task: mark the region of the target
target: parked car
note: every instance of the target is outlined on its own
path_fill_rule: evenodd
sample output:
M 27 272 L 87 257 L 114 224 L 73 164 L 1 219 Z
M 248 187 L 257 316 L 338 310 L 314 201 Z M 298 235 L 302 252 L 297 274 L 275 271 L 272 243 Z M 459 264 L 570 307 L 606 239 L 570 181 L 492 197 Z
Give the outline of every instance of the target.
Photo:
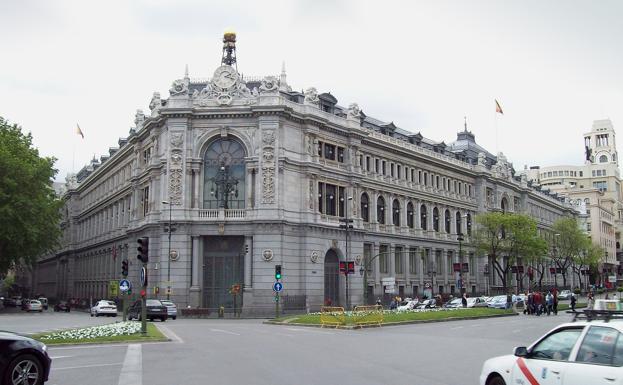
M 99 317 L 101 315 L 113 316 L 116 317 L 117 315 L 117 307 L 115 302 L 106 300 L 100 300 L 96 305 L 92 307 L 90 312 L 91 316 Z
M 443 305 L 444 308 L 457 308 L 462 307 L 462 298 L 458 297 L 460 298 L 455 298 L 449 301 L 444 304 Z
M 515 347 L 513 354 L 492 358 L 484 362 L 480 376 L 480 385 L 543 384 L 578 385 L 597 384 L 611 384 L 620 383 L 623 360 L 619 345 L 623 339 L 623 322 L 608 322 L 602 315 L 592 321 L 579 320 L 575 322 L 562 324 L 553 329 L 528 347 Z M 618 304 L 614 303 L 615 310 Z
M 168 300 L 160 300 L 161 303 L 167 308 L 167 312 L 168 318 L 173 318 L 171 319 L 175 320 L 177 316 L 177 307 L 172 301 Z
M 56 312 L 64 311 L 65 312 L 70 312 L 70 307 L 68 302 L 66 301 L 60 301 L 60 302 L 54 305 L 53 310 Z
M 489 302 L 488 307 L 490 308 L 505 309 L 508 307 L 507 302 L 507 296 L 505 295 L 499 295 L 501 296 L 496 296 Z
M 5 307 L 15 307 L 16 305 L 16 300 L 13 298 L 6 297 L 5 299 L 4 297 L 3 303 Z
M 406 311 L 411 310 L 416 308 L 419 303 L 420 302 L 416 299 L 411 299 L 409 298 L 404 301 L 401 304 L 397 309 L 399 311 Z
M 16 304 L 13 306 L 20 307 L 21 307 L 23 301 L 21 297 L 13 297 L 14 304 Z
M 21 310 L 25 310 L 26 311 L 28 310 L 29 300 L 30 299 L 21 299 L 20 305 Z
M 435 308 L 436 306 L 436 300 L 434 299 L 429 299 L 422 301 L 420 304 L 416 305 L 417 310 L 418 309 L 422 309 Z
M 43 308 L 41 302 L 33 299 L 34 300 L 30 300 L 24 301 L 25 305 L 25 310 L 28 312 L 36 311 L 38 312 L 42 312 Z
M 42 384 L 48 380 L 51 364 L 51 359 L 48 354 L 46 345 L 31 338 L 8 332 L 0 332 L 0 379 L 3 384 L 15 385 L 20 384 Z
M 558 300 L 570 300 L 572 294 L 571 290 L 562 290 L 558 295 Z
M 166 307 L 159 300 L 151 299 L 146 299 L 146 318 L 152 321 L 157 318 L 164 322 L 168 317 L 168 312 Z M 128 311 L 128 319 L 130 320 L 134 319 L 141 320 L 142 301 L 139 299 L 133 303 L 130 307 Z
M 488 307 L 488 303 L 486 301 L 484 297 L 468 297 L 467 300 L 467 307 L 469 308 Z
M 49 306 L 48 301 L 48 299 L 44 297 L 42 297 L 38 298 L 38 301 L 41 302 L 43 309 L 47 311 Z

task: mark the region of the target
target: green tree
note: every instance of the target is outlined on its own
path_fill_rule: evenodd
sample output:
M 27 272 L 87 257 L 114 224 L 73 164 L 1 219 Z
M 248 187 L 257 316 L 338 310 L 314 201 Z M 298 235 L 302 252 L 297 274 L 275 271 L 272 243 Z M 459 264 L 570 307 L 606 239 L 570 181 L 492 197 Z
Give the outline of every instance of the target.
M 493 270 L 502 283 L 504 292 L 508 291 L 508 282 L 511 276 L 511 267 L 519 261 L 531 259 L 546 252 L 547 247 L 543 240 L 538 237 L 536 221 L 527 215 L 510 213 L 491 212 L 478 215 L 476 219 L 477 227 L 473 239 L 473 246 L 478 250 L 487 254 L 493 266 Z
M 581 231 L 575 218 L 559 218 L 554 224 L 552 229 L 554 233 L 552 244 L 552 252 L 551 257 L 557 268 L 561 269 L 563 280 L 563 287 L 567 285 L 567 269 L 572 266 L 574 259 L 579 257 L 582 251 L 586 249 L 587 236 Z
M 57 171 L 53 166 L 56 159 L 40 157 L 37 149 L 32 147 L 32 135 L 22 133 L 21 127 L 15 124 L 10 124 L 0 116 L 0 275 L 4 275 L 11 268 L 17 264 L 32 265 L 40 255 L 50 251 L 57 246 L 60 233 L 60 209 L 63 203 L 56 197 L 52 187 L 53 179 Z
M 579 254 L 574 257 L 572 265 L 573 271 L 578 278 L 580 288 L 582 288 L 582 269 L 588 269 L 592 270 L 596 269 L 601 258 L 605 254 L 605 250 L 601 247 L 592 243 L 591 239 L 587 236 L 585 236 L 585 242 L 583 247 Z

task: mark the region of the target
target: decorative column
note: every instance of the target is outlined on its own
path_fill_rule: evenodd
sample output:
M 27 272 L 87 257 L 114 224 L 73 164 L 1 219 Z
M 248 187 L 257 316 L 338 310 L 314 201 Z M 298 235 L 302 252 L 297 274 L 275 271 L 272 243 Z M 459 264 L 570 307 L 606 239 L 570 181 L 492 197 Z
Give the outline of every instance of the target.
M 198 307 L 201 305 L 200 284 L 200 279 L 202 271 L 201 267 L 202 265 L 201 241 L 201 237 L 197 236 L 192 236 L 192 249 L 191 278 L 191 284 L 189 292 L 189 305 L 193 307 Z

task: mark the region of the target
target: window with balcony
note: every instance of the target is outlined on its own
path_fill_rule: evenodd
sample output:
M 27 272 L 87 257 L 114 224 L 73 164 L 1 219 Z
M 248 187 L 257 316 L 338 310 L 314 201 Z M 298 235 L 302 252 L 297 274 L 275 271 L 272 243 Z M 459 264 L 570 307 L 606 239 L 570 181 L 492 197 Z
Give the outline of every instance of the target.
M 427 230 L 427 210 L 425 205 L 421 205 L 420 210 L 420 226 L 423 230 Z
M 395 198 L 392 204 L 392 221 L 394 226 L 400 226 L 400 204 L 398 200 L 396 199 Z
M 361 212 L 362 218 L 364 222 L 369 222 L 369 198 L 367 194 L 363 193 L 361 196 L 360 202 L 361 206 Z
M 385 224 L 385 202 L 384 197 L 380 196 L 377 200 L 377 222 L 380 224 Z
M 433 210 L 433 230 L 437 232 L 439 231 L 439 212 L 436 206 Z
M 226 137 L 217 139 L 210 143 L 204 155 L 204 179 L 203 208 L 208 209 L 215 209 L 221 207 L 232 209 L 241 209 L 245 208 L 245 179 L 246 173 L 245 158 L 246 156 L 244 148 L 238 140 L 232 137 Z
M 414 208 L 412 203 L 410 201 L 407 205 L 407 226 L 410 228 L 414 228 Z

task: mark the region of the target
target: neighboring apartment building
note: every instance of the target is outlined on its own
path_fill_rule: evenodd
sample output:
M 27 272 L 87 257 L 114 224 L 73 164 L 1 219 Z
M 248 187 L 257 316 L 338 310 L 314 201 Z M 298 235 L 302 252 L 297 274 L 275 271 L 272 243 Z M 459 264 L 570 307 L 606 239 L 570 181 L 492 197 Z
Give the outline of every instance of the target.
M 168 100 L 153 94 L 148 117 L 139 110 L 129 136 L 66 182 L 63 249 L 40 260 L 36 274 L 37 290 L 51 297 L 106 297 L 109 284 L 120 278 L 121 260 L 130 260 L 130 279 L 137 288 L 140 265 L 136 258 L 136 239 L 149 236 L 149 292 L 158 287 L 161 298 L 171 286 L 170 296 L 179 306 L 232 307 L 231 285 L 240 284 L 243 290 L 237 300 L 245 314 L 271 314 L 274 310 L 274 267 L 282 265 L 283 307 L 316 309 L 323 304 L 356 304 L 389 295 L 418 296 L 445 293 L 494 291 L 499 284 L 493 274 L 485 275 L 487 259 L 467 247 L 476 214 L 493 210 L 528 213 L 537 219 L 540 231 L 548 232 L 556 218 L 575 215 L 574 209 L 562 199 L 530 187 L 526 179 L 518 177 L 504 155 L 493 156 L 477 144 L 466 127 L 449 146 L 366 115 L 354 102 L 347 108 L 340 106 L 333 95 L 309 88 L 304 92 L 294 91 L 287 83 L 285 69 L 280 75 L 243 79 L 236 70 L 234 37 L 225 35 L 222 62 L 210 80 L 191 80 L 188 75 L 173 82 Z M 356 271 L 346 279 L 339 271 L 339 262 L 354 261 Z M 339 228 L 348 219 L 353 219 L 352 230 Z M 165 232 L 170 217 L 175 231 Z
M 588 217 L 586 230 L 591 237 L 594 243 L 604 248 L 605 252 L 599 269 L 601 274 L 600 279 L 605 283 L 609 282 L 608 277 L 620 274 L 621 251 L 620 247 L 621 231 L 623 224 L 623 198 L 616 145 L 615 133 L 611 120 L 594 120 L 591 132 L 584 134 L 585 154 L 585 164 L 581 166 L 562 166 L 532 167 L 524 171 L 529 181 L 546 189 L 575 201 L 582 200 L 586 205 L 586 213 Z

